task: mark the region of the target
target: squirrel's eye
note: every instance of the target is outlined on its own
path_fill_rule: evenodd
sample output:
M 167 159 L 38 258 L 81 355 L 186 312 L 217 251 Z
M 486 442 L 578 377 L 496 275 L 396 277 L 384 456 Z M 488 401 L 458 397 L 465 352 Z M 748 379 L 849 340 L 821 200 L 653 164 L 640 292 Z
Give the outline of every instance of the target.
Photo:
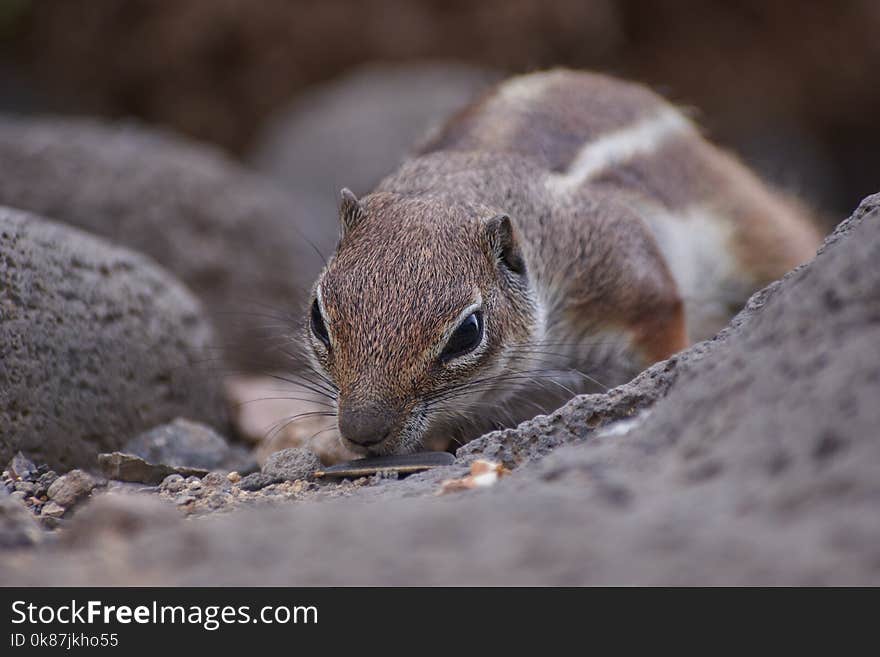
M 328 332 L 319 307 L 317 299 L 312 304 L 310 321 L 311 329 L 315 336 L 329 349 L 330 347 L 330 341 Z
M 480 344 L 483 334 L 483 317 L 481 311 L 476 311 L 468 316 L 456 329 L 451 336 L 440 356 L 440 361 L 444 363 L 473 351 Z

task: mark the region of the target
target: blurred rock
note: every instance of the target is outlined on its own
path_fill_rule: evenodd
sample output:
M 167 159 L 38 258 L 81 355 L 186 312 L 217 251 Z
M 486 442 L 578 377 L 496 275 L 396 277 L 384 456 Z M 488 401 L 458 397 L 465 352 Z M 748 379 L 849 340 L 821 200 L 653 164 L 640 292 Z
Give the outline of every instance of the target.
M 77 513 L 63 537 L 65 545 L 72 547 L 101 544 L 110 549 L 121 542 L 131 540 L 142 532 L 149 531 L 154 532 L 165 527 L 176 527 L 181 520 L 179 514 L 169 505 L 155 498 L 139 494 L 107 493 L 95 497 Z
M 20 450 L 35 460 L 63 471 L 75 466 L 93 467 L 97 452 L 119 447 L 130 435 L 182 415 L 221 425 L 225 421 L 221 397 L 213 378 L 202 376 L 191 364 L 204 358 L 214 339 L 200 307 L 185 288 L 147 258 L 72 229 L 25 213 L 0 207 L 0 333 L 0 461 L 5 461 Z
M 312 194 L 321 204 L 323 217 L 332 217 L 338 205 L 340 188 L 347 187 L 359 196 L 372 191 L 379 181 L 394 170 L 429 131 L 478 96 L 499 75 L 460 65 L 424 62 L 405 65 L 376 64 L 360 68 L 336 80 L 308 90 L 296 98 L 293 104 L 270 121 L 256 141 L 251 161 L 255 167 L 301 195 Z M 336 237 L 338 230 L 333 221 L 327 221 L 328 240 Z
M 324 221 L 336 230 L 336 211 L 326 218 L 311 210 L 304 202 L 256 178 L 212 148 L 196 145 L 160 132 L 125 124 L 104 124 L 90 120 L 0 117 L 0 203 L 46 215 L 150 256 L 189 287 L 197 295 L 219 331 L 224 350 L 236 365 L 257 370 L 267 364 L 274 369 L 287 367 L 292 358 L 272 345 L 280 338 L 298 330 L 305 291 L 312 283 L 323 261 L 309 242 L 315 242 L 309 226 Z M 225 371 L 220 351 L 200 353 L 197 366 L 206 379 Z M 327 253 L 333 243 L 319 246 Z
M 256 468 L 256 462 L 244 447 L 237 445 L 231 445 L 211 428 L 205 425 L 182 418 L 177 418 L 172 422 L 149 430 L 128 441 L 121 451 L 138 456 L 151 463 L 162 464 L 174 467 L 187 467 L 207 470 L 218 469 L 234 470 L 247 472 Z
M 21 502 L 8 494 L 4 488 L 0 487 L 0 549 L 23 548 L 35 545 L 43 539 L 43 533 L 31 513 Z

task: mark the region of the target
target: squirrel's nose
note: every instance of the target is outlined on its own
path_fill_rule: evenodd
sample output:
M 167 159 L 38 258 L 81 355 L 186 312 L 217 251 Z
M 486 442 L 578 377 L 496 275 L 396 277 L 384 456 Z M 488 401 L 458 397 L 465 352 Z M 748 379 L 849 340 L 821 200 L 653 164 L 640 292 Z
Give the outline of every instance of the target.
M 341 434 L 344 438 L 354 443 L 365 447 L 377 444 L 386 439 L 395 424 L 396 418 L 394 414 L 385 408 L 377 406 L 356 408 L 348 408 L 344 406 L 339 409 L 338 422 L 338 427 Z

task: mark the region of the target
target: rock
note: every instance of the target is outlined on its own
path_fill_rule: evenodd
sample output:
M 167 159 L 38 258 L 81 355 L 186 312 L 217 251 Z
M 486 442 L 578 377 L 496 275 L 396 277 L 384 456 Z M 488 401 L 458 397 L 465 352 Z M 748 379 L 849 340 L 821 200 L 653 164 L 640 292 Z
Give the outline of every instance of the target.
M 176 474 L 171 474 L 164 478 L 160 485 L 161 490 L 171 493 L 175 493 L 184 489 L 186 485 L 183 476 Z
M 208 426 L 177 417 L 173 422 L 154 428 L 135 437 L 124 446 L 123 451 L 140 457 L 149 462 L 176 467 L 188 467 L 208 470 L 221 468 L 245 471 L 256 468 L 256 462 L 242 446 L 232 446 L 221 436 Z
M 47 495 L 49 487 L 58 479 L 58 475 L 53 471 L 49 471 L 39 476 L 35 489 L 34 494 L 38 496 Z
M 266 365 L 280 370 L 289 363 L 276 352 L 266 355 L 265 340 L 299 326 L 304 296 L 323 263 L 308 241 L 317 242 L 308 222 L 331 225 L 335 240 L 336 212 L 324 218 L 305 203 L 253 175 L 215 149 L 128 123 L 111 124 L 79 119 L 1 117 L 0 122 L 0 162 L 4 162 L 0 185 L 0 203 L 43 214 L 149 256 L 189 287 L 211 315 L 230 356 L 237 365 L 257 370 Z M 200 353 L 200 377 L 206 380 L 224 368 L 214 355 Z M 191 334 L 200 335 L 204 324 L 195 317 L 190 319 Z M 188 297 L 171 317 L 194 310 Z M 210 418 L 181 407 L 179 414 L 199 420 Z M 327 253 L 336 242 L 318 245 Z M 160 323 L 158 312 L 147 325 Z M 172 419 L 167 416 L 140 429 Z M 111 269 L 111 278 L 120 277 L 118 269 Z M 192 361 L 180 358 L 179 366 Z M 178 339 L 188 342 L 185 332 Z
M 36 545 L 42 540 L 43 534 L 32 514 L 26 509 L 21 500 L 15 499 L 0 488 L 0 549 L 24 548 Z
M 135 455 L 118 452 L 98 454 L 98 464 L 102 471 L 107 477 L 118 481 L 151 484 L 155 485 L 161 483 L 167 476 L 176 474 L 184 477 L 193 476 L 201 477 L 207 474 L 207 470 L 195 468 L 177 467 L 150 463 Z
M 37 468 L 33 462 L 26 458 L 19 450 L 13 457 L 8 466 L 8 471 L 12 477 L 24 480 L 29 481 L 32 477 L 37 472 Z
M 457 457 L 468 464 L 479 457 L 499 461 L 506 467 L 513 468 L 528 460 L 542 457 L 561 445 L 584 439 L 598 429 L 614 422 L 632 418 L 664 396 L 676 380 L 679 363 L 700 357 L 704 348 L 698 345 L 689 350 L 651 367 L 631 382 L 617 387 L 605 394 L 580 395 L 553 413 L 540 416 L 515 428 L 491 432 L 464 445 L 455 452 Z
M 202 478 L 201 484 L 210 488 L 228 488 L 231 483 L 227 476 L 226 476 L 220 472 L 210 472 Z
M 335 216 L 341 187 L 348 187 L 358 196 L 370 192 L 381 179 L 393 171 L 426 133 L 477 97 L 497 76 L 486 71 L 459 65 L 439 63 L 367 65 L 331 82 L 313 88 L 297 96 L 291 107 L 278 113 L 256 141 L 251 160 L 255 167 L 301 195 L 312 195 L 320 205 L 322 216 Z M 326 222 L 326 239 L 333 239 L 336 229 L 333 222 Z
M 311 477 L 313 472 L 321 468 L 321 462 L 315 454 L 309 450 L 302 448 L 288 448 L 270 455 L 262 468 L 262 473 L 280 480 L 292 481 Z
M 260 472 L 258 473 L 253 473 L 242 478 L 238 483 L 238 487 L 244 491 L 257 491 L 267 486 L 281 482 L 283 479 L 277 476 Z
M 66 511 L 65 507 L 53 501 L 51 501 L 42 507 L 41 516 L 52 518 L 60 518 L 64 515 Z
M 74 470 L 56 479 L 49 488 L 47 492 L 49 499 L 63 507 L 70 507 L 77 503 L 80 499 L 89 495 L 95 486 L 95 481 L 90 475 L 80 470 Z
M 15 492 L 21 492 L 26 495 L 32 495 L 36 490 L 36 484 L 28 481 L 15 481 L 14 488 Z
M 14 210 L 0 208 L 0 332 L 0 443 L 0 460 L 4 461 L 20 450 L 36 460 L 65 471 L 75 466 L 93 466 L 96 453 L 118 448 L 129 436 L 182 415 L 220 425 L 224 419 L 220 393 L 212 377 L 206 377 L 191 365 L 204 358 L 212 343 L 212 331 L 202 316 L 201 307 L 182 286 L 146 258 L 70 228 Z

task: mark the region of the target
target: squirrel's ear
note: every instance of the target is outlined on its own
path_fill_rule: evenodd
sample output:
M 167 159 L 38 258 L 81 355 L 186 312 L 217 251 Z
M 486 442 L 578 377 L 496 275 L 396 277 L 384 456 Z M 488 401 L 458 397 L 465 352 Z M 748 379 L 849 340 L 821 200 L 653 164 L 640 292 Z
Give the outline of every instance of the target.
M 343 237 L 351 232 L 360 222 L 364 215 L 363 209 L 360 204 L 356 196 L 347 188 L 342 188 L 341 193 L 340 218 Z
M 492 251 L 502 264 L 517 275 L 524 275 L 526 271 L 526 265 L 520 247 L 516 228 L 508 215 L 500 214 L 491 218 L 485 222 L 485 227 L 487 239 Z

